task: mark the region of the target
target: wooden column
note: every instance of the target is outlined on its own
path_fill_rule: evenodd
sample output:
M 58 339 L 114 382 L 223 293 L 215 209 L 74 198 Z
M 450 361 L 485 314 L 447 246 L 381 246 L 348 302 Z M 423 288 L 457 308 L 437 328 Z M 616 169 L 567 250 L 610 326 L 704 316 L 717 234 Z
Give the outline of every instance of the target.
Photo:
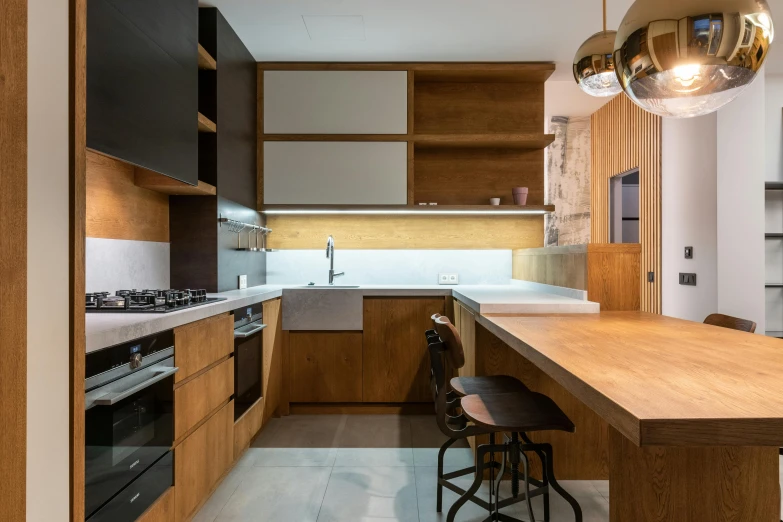
M 23 0 L 0 0 L 0 158 L 0 277 L 0 424 L 2 431 L 0 438 L 0 459 L 3 463 L 3 471 L 0 475 L 0 520 L 24 520 L 26 511 L 27 365 L 27 33 L 27 2 Z
M 610 521 L 615 522 L 661 522 L 665 521 L 690 522 L 778 522 L 780 517 L 779 461 L 777 447 L 638 447 L 614 429 L 610 427 Z

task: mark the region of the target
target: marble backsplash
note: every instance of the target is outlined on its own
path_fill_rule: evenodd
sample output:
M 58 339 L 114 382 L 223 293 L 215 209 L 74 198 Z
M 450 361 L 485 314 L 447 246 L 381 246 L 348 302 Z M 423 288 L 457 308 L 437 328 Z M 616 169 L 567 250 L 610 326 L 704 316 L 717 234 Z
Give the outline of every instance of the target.
M 340 250 L 338 242 L 336 246 L 334 267 L 336 272 L 345 272 L 345 276 L 337 278 L 335 284 L 342 285 L 381 284 L 438 284 L 438 273 L 458 273 L 460 284 L 508 284 L 512 273 L 512 259 L 511 250 Z M 267 254 L 267 284 L 305 284 L 312 282 L 319 285 L 327 284 L 330 260 L 325 258 L 325 249 L 313 250 L 283 250 Z
M 86 292 L 108 291 L 113 292 L 120 289 L 170 288 L 170 243 L 94 238 L 86 238 L 85 252 L 86 264 Z

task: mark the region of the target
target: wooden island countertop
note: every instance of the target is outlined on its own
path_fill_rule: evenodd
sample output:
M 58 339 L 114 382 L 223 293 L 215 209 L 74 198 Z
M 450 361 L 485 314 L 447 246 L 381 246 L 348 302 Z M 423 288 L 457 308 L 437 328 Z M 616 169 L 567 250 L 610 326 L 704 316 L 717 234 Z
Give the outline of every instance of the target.
M 606 312 L 599 314 L 544 316 L 483 315 L 476 319 L 479 323 L 550 376 L 636 445 L 676 446 L 713 445 L 783 446 L 783 342 L 776 339 L 643 312 Z
M 576 424 L 575 434 L 534 433 L 532 438 L 553 444 L 556 473 L 571 479 L 610 479 L 610 521 L 615 522 L 714 522 L 718 520 L 741 522 L 779 522 L 780 502 L 778 448 L 783 446 L 783 343 L 777 339 L 641 312 L 603 312 L 599 314 L 543 315 L 476 314 L 475 367 L 478 375 L 509 374 L 522 379 L 531 389 L 550 395 Z

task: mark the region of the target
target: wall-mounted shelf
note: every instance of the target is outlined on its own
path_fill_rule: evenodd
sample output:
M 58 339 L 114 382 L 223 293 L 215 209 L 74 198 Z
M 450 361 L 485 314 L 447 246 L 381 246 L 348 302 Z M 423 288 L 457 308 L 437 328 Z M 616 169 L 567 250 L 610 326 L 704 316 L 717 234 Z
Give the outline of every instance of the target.
M 422 134 L 414 136 L 414 140 L 418 148 L 502 148 L 525 149 L 543 149 L 550 145 L 555 139 L 555 134 Z
M 216 195 L 216 187 L 201 181 L 195 186 L 188 184 L 152 171 L 136 167 L 134 175 L 134 183 L 138 187 L 170 195 L 207 196 L 212 196 Z
M 198 128 L 199 132 L 213 133 L 217 133 L 216 124 L 208 118 L 199 112 L 198 115 Z
M 783 239 L 783 233 L 765 233 L 765 239 Z
M 542 215 L 555 211 L 554 205 L 525 206 L 503 205 L 496 206 L 488 205 L 370 205 L 366 206 L 350 205 L 264 205 L 261 212 L 265 214 L 317 215 L 338 214 L 391 215 L 399 214 L 406 215 L 497 215 Z
M 217 65 L 216 60 L 203 48 L 201 44 L 198 44 L 198 65 L 199 69 L 206 70 L 217 70 Z
M 261 141 L 290 142 L 391 142 L 408 141 L 408 134 L 363 134 L 359 135 L 353 134 L 264 134 Z
M 783 288 L 783 283 L 766 283 L 765 286 L 765 288 Z
M 765 190 L 771 190 L 769 191 L 778 190 L 783 190 L 783 182 L 765 182 Z

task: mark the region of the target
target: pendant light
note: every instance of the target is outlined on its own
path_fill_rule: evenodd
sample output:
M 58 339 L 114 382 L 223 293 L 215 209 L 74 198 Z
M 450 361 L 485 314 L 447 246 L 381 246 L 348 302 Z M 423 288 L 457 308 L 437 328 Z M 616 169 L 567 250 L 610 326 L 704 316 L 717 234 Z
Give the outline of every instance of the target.
M 617 33 L 614 58 L 621 87 L 636 104 L 648 111 L 665 117 L 686 118 L 711 113 L 733 100 L 754 80 L 767 55 L 774 36 L 772 17 L 766 0 L 636 0 L 626 14 Z
M 597 97 L 604 97 L 613 96 L 622 91 L 615 72 L 614 59 L 613 55 L 616 31 L 606 31 L 606 0 L 603 0 L 603 31 L 595 34 L 586 40 L 580 47 L 575 55 L 573 67 L 574 77 L 580 88 L 589 95 Z

